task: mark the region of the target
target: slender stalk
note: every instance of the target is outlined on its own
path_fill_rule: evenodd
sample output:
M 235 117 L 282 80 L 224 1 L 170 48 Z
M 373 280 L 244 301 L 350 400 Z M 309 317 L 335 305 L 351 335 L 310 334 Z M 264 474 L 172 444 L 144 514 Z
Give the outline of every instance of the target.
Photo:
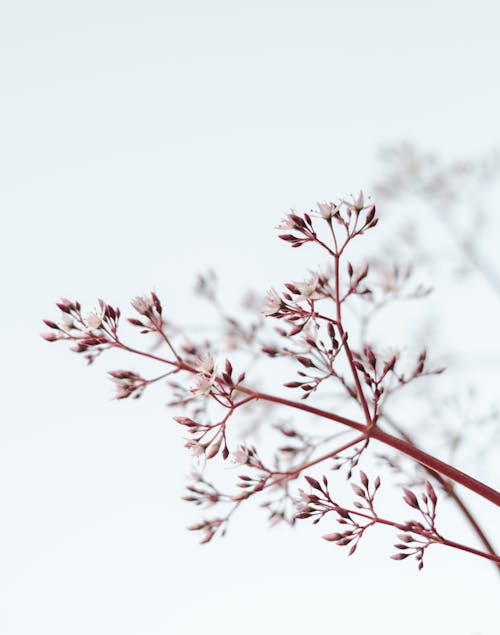
M 284 480 L 289 480 L 292 476 L 294 477 L 304 470 L 336 456 L 340 453 L 361 442 L 366 438 L 364 434 L 355 438 L 332 451 L 297 467 L 287 472 L 274 481 L 270 482 L 268 486 L 272 486 Z
M 342 325 L 341 308 L 339 273 L 339 256 L 335 254 L 335 300 L 336 310 L 337 328 L 341 337 L 344 342 L 344 349 L 346 353 L 355 384 L 360 403 L 362 407 L 366 421 L 366 425 L 370 427 L 374 424 L 370 413 L 368 404 L 361 385 L 357 369 L 354 364 L 354 359 L 349 346 L 347 334 L 345 332 Z

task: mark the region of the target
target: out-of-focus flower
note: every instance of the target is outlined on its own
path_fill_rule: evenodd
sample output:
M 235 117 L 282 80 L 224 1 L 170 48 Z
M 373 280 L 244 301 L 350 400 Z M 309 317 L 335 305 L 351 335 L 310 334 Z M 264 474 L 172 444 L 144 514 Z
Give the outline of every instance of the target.
M 62 339 L 64 339 L 64 333 L 60 331 L 55 331 L 51 332 L 47 332 L 41 335 L 46 341 L 51 342 Z
M 122 399 L 127 398 L 133 394 L 138 397 L 144 387 L 144 384 L 140 385 L 143 381 L 140 375 L 130 371 L 122 370 L 118 370 L 116 371 L 110 371 L 109 374 L 112 380 L 115 384 L 116 389 L 115 398 L 119 400 Z
M 300 293 L 295 298 L 296 301 L 308 300 L 317 299 L 317 290 L 319 283 L 319 277 L 315 276 L 312 280 L 303 282 L 294 282 L 293 284 Z
M 194 378 L 194 385 L 191 389 L 191 393 L 194 395 L 205 395 L 209 394 L 215 379 L 215 376 L 208 376 L 205 374 L 199 373 Z
M 199 357 L 196 361 L 194 365 L 197 370 L 201 373 L 205 375 L 212 375 L 215 369 L 215 365 L 213 357 L 209 354 Z
M 202 479 L 202 473 L 198 472 L 200 471 L 193 470 L 190 475 L 190 479 L 194 482 L 197 483 L 201 481 Z
M 299 341 L 301 348 L 305 351 L 309 351 L 314 348 L 315 348 L 314 344 L 316 343 L 317 337 L 317 330 L 310 326 L 303 329 L 302 334 Z
M 269 521 L 269 527 L 273 527 L 282 522 L 285 520 L 284 514 L 280 512 L 276 512 L 274 513 L 273 513 Z
M 196 441 L 192 440 L 187 440 L 184 447 L 187 448 L 191 455 L 195 457 L 199 457 L 204 455 L 205 451 L 205 446 Z
M 249 457 L 249 453 L 248 449 L 244 445 L 240 445 L 235 451 L 231 453 L 230 458 L 231 462 L 237 465 L 243 465 L 247 464 Z
M 306 505 L 310 503 L 311 499 L 310 495 L 306 493 L 303 489 L 299 489 L 298 492 L 297 498 L 297 502 L 301 507 Z
M 70 330 L 74 328 L 74 321 L 72 317 L 66 313 L 62 313 L 61 322 L 62 325 L 65 330 Z

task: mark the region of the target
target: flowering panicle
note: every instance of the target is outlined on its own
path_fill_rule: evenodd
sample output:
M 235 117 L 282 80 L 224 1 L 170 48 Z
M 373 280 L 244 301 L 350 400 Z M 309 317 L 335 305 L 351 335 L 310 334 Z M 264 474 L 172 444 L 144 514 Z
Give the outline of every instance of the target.
M 148 386 L 164 380 L 174 394 L 169 404 L 180 411 L 174 418 L 184 432 L 184 445 L 200 468 L 192 475 L 183 500 L 198 507 L 214 509 L 214 515 L 187 528 L 200 534 L 202 544 L 225 532 L 231 517 L 241 505 L 256 499 L 267 514 L 270 526 L 283 522 L 293 527 L 297 519 L 311 518 L 315 524 L 328 515 L 336 517 L 342 531 L 325 534 L 325 540 L 347 547 L 352 555 L 368 528 L 376 524 L 395 527 L 402 532 L 395 559 L 401 560 L 413 555 L 421 568 L 425 551 L 433 543 L 477 554 L 500 565 L 500 560 L 482 532 L 474 525 L 486 551 L 480 551 L 445 538 L 436 530 L 436 488 L 447 492 L 463 512 L 466 507 L 454 490 L 453 482 L 463 485 L 494 503 L 500 504 L 500 494 L 420 449 L 403 428 L 386 413 L 393 395 L 415 380 L 443 370 L 429 368 L 425 349 L 415 358 L 368 340 L 364 321 L 359 329 L 351 328 L 345 308 L 358 305 L 376 307 L 387 300 L 404 298 L 403 285 L 411 275 L 395 268 L 385 282 L 371 281 L 373 264 L 342 262 L 349 244 L 377 224 L 376 207 L 361 192 L 357 197 L 319 203 L 315 212 L 300 214 L 292 210 L 279 225 L 281 239 L 293 246 L 314 245 L 328 258 L 329 266 L 310 273 L 304 280 L 285 282 L 281 292 L 273 288 L 266 294 L 263 310 L 250 325 L 228 313 L 218 297 L 215 276 L 208 274 L 199 278 L 196 292 L 215 307 L 221 319 L 221 336 L 215 334 L 210 341 L 197 342 L 166 321 L 156 293 L 134 297 L 131 303 L 136 315 L 127 320 L 142 335 L 155 334 L 157 341 L 154 350 L 130 345 L 121 333 L 120 310 L 100 300 L 96 309 L 83 314 L 80 304 L 63 298 L 57 305 L 61 313 L 60 321 L 44 321 L 50 331 L 42 336 L 49 341 L 67 340 L 75 352 L 84 353 L 90 361 L 110 348 L 158 364 L 163 371 L 150 379 L 132 370 L 113 370 L 109 374 L 116 387 L 116 399 L 138 398 Z M 381 482 L 379 477 L 371 480 L 363 470 L 357 471 L 373 438 L 417 462 L 427 474 L 425 490 L 419 497 L 409 488 L 404 489 L 404 500 L 418 516 L 402 523 L 381 516 L 373 503 Z M 256 369 L 260 359 L 289 361 L 292 374 L 283 384 L 301 397 L 298 401 L 259 389 L 246 382 L 247 371 Z M 348 508 L 333 499 L 326 476 L 311 476 L 316 469 L 333 470 L 337 479 L 342 467 L 357 499 Z M 239 470 L 235 485 L 223 490 L 205 475 L 219 463 Z M 277 416 L 277 408 L 314 417 L 314 422 Z M 269 446 L 262 451 L 254 444 L 269 435 Z M 332 409 L 323 409 L 320 397 L 332 399 Z M 312 491 L 298 487 L 303 477 Z M 385 427 L 391 425 L 396 434 L 389 434 Z M 351 480 L 355 469 L 360 483 Z M 234 371 L 233 362 L 245 371 Z M 257 301 L 246 304 L 253 310 Z

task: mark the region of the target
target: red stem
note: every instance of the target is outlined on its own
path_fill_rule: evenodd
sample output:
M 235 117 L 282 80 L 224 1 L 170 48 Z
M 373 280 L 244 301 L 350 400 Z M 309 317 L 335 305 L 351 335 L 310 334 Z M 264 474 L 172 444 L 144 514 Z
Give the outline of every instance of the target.
M 339 272 L 339 255 L 335 255 L 335 298 L 336 310 L 337 328 L 341 337 L 344 342 L 344 347 L 355 383 L 358 396 L 363 409 L 367 426 L 372 426 L 373 422 L 365 396 L 360 382 L 358 373 L 354 363 L 354 359 L 348 343 L 348 337 L 344 330 L 342 325 L 340 293 Z
M 377 428 L 373 427 L 369 436 L 387 445 L 412 458 L 422 465 L 462 485 L 496 505 L 500 507 L 500 493 L 494 489 L 463 472 L 438 459 L 407 442 Z M 276 403 L 304 411 L 342 424 L 366 434 L 366 426 L 351 419 L 298 402 L 239 386 L 239 391 L 265 401 Z

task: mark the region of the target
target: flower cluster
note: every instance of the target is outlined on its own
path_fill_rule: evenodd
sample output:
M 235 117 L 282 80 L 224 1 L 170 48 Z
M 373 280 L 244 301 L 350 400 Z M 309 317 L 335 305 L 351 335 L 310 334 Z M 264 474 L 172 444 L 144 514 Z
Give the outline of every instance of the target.
M 61 312 L 61 318 L 58 323 L 51 320 L 44 320 L 45 325 L 49 327 L 50 331 L 41 335 L 49 342 L 60 340 L 73 342 L 72 351 L 79 353 L 84 353 L 89 363 L 105 350 L 113 346 L 117 331 L 120 317 L 120 309 L 113 307 L 102 300 L 98 300 L 98 308 L 91 311 L 84 316 L 79 302 L 73 302 L 63 297 L 57 304 Z

